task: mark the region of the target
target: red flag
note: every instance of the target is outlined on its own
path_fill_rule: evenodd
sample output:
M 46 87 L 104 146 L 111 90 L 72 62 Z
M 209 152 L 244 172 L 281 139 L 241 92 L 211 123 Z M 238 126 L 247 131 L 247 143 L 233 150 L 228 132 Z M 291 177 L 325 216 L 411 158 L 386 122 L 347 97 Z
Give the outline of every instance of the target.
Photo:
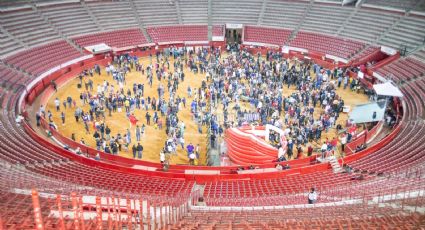
M 129 116 L 129 119 L 132 125 L 136 125 L 138 121 L 136 117 L 132 114 L 132 115 Z

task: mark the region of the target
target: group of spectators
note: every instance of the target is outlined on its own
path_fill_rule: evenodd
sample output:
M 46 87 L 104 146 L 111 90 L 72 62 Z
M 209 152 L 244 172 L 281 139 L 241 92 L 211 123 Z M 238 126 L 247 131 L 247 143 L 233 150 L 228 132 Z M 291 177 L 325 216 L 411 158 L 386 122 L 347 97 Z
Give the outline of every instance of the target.
M 105 71 L 112 78 L 94 86 L 91 78 L 96 72 L 99 76 L 101 71 L 99 65 L 79 74 L 81 88 L 84 84 L 85 89 L 80 95 L 81 105 L 89 105 L 88 111 L 84 111 L 76 102 L 75 98 L 67 97 L 61 102 L 58 97 L 54 102 L 58 112 L 62 104 L 63 108 L 73 108 L 76 122 L 82 121 L 87 134 L 91 133 L 90 122 L 95 130 L 94 135 L 97 149 L 116 154 L 123 149 L 132 149 L 134 158 L 142 158 L 143 148 L 140 143 L 140 136 L 144 134 L 146 125 L 161 129 L 165 126 L 166 139 L 161 154 L 174 154 L 180 145 L 187 152 L 189 163 L 199 156 L 199 151 L 191 155 L 189 145 L 185 146 L 185 124 L 179 118 L 178 113 L 189 104 L 193 122 L 197 124 L 199 133 L 203 132 L 203 127 L 208 127 L 211 146 L 216 147 L 217 136 L 221 136 L 226 128 L 251 124 L 271 124 L 284 130 L 288 143 L 279 155 L 277 161 L 281 162 L 295 157 L 300 159 L 306 153 L 309 157 L 313 151 L 312 143 L 319 145 L 323 133 L 335 127 L 345 102 L 336 92 L 337 87 L 346 87 L 350 81 L 348 73 L 342 69 L 328 70 L 314 63 L 285 59 L 278 53 L 268 52 L 266 57 L 251 54 L 246 50 L 239 50 L 230 54 L 224 58 L 221 57 L 221 50 L 213 47 L 209 49 L 187 50 L 180 52 L 157 52 L 155 60 L 145 67 L 137 58 L 128 54 L 115 56 L 112 63 L 106 66 Z M 132 126 L 124 133 L 111 136 L 111 130 L 105 123 L 107 117 L 116 112 L 124 112 L 128 118 L 134 115 L 134 110 L 145 110 L 144 117 L 146 122 L 135 127 L 136 144 L 132 142 Z M 179 84 L 185 80 L 184 68 L 195 73 L 205 76 L 200 88 L 187 87 L 187 95 L 176 95 Z M 125 88 L 127 74 L 134 70 L 142 74 L 141 81 Z M 145 95 L 143 76 L 151 88 L 155 76 L 159 83 L 155 95 Z M 327 151 L 334 149 L 339 141 L 337 137 L 325 142 Z M 280 150 L 278 133 L 271 135 L 271 141 Z M 45 115 L 44 108 L 40 108 L 38 116 Z M 62 122 L 65 123 L 65 116 L 62 110 L 61 114 Z M 48 110 L 48 118 L 51 123 L 52 113 Z M 170 95 L 165 98 L 166 90 Z M 171 57 L 174 61 L 171 65 Z
M 293 156 L 302 157 L 306 148 L 308 156 L 312 154 L 313 150 L 310 143 L 320 143 L 323 132 L 327 132 L 336 126 L 337 120 L 344 107 L 344 100 L 336 93 L 336 89 L 342 85 L 338 84 L 339 79 L 348 84 L 349 80 L 348 73 L 340 68 L 333 71 L 325 69 L 315 63 L 294 61 L 291 66 L 291 60 L 284 59 L 280 54 L 269 52 L 265 59 L 260 55 L 253 55 L 243 49 L 239 52 L 233 53 L 222 59 L 213 54 L 210 55 L 209 61 L 205 60 L 207 85 L 201 88 L 199 94 L 206 95 L 211 104 L 214 111 L 211 115 L 218 114 L 223 114 L 219 127 L 219 134 L 224 132 L 220 129 L 251 124 L 271 124 L 284 130 L 288 141 L 286 152 L 280 156 L 280 161 L 292 158 Z M 335 139 L 327 141 L 327 149 L 336 148 L 337 136 Z M 279 149 L 279 134 L 271 134 L 272 141 Z M 293 92 L 287 96 L 283 93 L 289 90 Z

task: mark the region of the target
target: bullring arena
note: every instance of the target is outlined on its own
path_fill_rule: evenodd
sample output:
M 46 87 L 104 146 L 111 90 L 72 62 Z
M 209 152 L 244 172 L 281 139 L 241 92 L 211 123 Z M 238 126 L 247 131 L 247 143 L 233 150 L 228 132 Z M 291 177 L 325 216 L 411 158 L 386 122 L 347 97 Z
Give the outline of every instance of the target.
M 125 0 L 121 1 L 81 0 L 5 0 L 0 2 L 1 33 L 0 64 L 1 94 L 0 171 L 0 229 L 425 229 L 424 135 L 425 55 L 425 2 L 412 0 L 251 0 L 245 1 L 227 0 Z

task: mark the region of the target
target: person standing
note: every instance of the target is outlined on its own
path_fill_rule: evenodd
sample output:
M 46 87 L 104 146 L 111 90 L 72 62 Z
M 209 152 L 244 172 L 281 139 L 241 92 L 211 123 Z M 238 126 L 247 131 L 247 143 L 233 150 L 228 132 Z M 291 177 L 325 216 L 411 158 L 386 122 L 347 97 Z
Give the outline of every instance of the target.
M 138 157 L 138 159 L 142 159 L 142 155 L 143 147 L 140 143 L 138 143 L 137 148 L 136 146 Z
M 315 188 L 311 188 L 310 192 L 308 194 L 308 204 L 314 204 L 317 199 L 317 194 L 315 190 Z
M 136 141 L 138 141 L 139 142 L 141 138 L 141 130 L 139 126 L 137 124 L 135 132 L 136 137 Z
M 325 159 L 326 155 L 326 152 L 328 148 L 328 146 L 326 142 L 323 142 L 323 145 L 321 147 L 322 159 Z
M 56 111 L 59 111 L 60 109 L 60 101 L 57 97 L 54 101 L 55 107 L 56 107 Z
M 55 81 L 53 80 L 51 80 L 51 84 L 53 88 L 55 91 L 56 93 L 57 91 L 57 85 Z
M 135 159 L 136 158 L 137 148 L 135 144 L 134 143 L 132 147 L 133 159 Z
M 110 140 L 110 135 L 111 131 L 109 127 L 107 126 L 106 125 L 105 132 L 106 136 L 106 140 Z
M 164 151 L 161 151 L 160 154 L 160 163 L 163 164 L 164 164 L 165 160 L 165 155 Z
M 341 149 L 344 154 L 345 146 L 347 143 L 347 137 L 344 133 L 343 135 L 340 139 L 341 145 Z
M 62 125 L 65 125 L 65 114 L 62 110 L 61 115 Z
M 189 163 L 190 165 L 194 165 L 195 164 L 195 160 L 196 156 L 192 151 L 189 155 Z
M 40 124 L 41 118 L 41 116 L 39 112 L 36 112 L 36 122 L 37 126 L 40 126 L 41 122 Z
M 308 147 L 308 152 L 307 150 L 308 154 L 307 154 L 309 158 L 313 153 L 313 148 L 310 144 Z
M 210 136 L 211 146 L 214 150 L 216 146 L 216 136 L 213 132 Z
M 192 143 L 189 143 L 189 145 L 187 145 L 187 149 L 188 157 L 192 152 L 193 154 L 194 148 L 194 147 Z
M 127 142 L 130 143 L 131 143 L 131 133 L 129 129 L 127 129 L 127 134 L 126 132 L 127 136 Z
M 147 125 L 150 125 L 150 120 L 151 116 L 149 112 L 147 112 L 145 116 L 147 123 Z
M 81 108 L 78 107 L 74 113 L 75 119 L 78 124 L 79 120 L 79 119 L 81 115 Z
M 47 114 L 49 122 L 53 122 L 52 117 L 53 116 L 51 112 L 50 111 L 49 109 L 47 113 L 48 115 Z
M 200 147 L 198 143 L 195 148 L 196 159 L 197 157 L 199 160 L 200 152 Z

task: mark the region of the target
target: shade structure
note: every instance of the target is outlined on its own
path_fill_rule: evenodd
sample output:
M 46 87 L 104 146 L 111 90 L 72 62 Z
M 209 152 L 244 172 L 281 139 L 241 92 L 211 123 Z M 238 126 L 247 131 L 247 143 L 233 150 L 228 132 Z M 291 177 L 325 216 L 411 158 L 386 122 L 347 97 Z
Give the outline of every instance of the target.
M 109 52 L 113 49 L 112 48 L 108 46 L 108 45 L 104 43 L 99 43 L 101 44 L 97 44 L 89 46 L 83 48 L 90 52 L 94 54 L 97 54 Z
M 385 96 L 402 97 L 404 97 L 403 96 L 402 92 L 391 82 L 389 81 L 381 84 L 377 84 L 373 85 L 373 87 L 377 95 Z
M 386 102 L 387 101 L 383 100 L 381 101 L 359 105 L 356 106 L 349 115 L 349 119 L 354 123 L 363 123 L 379 121 L 383 119 L 384 117 L 386 106 Z

